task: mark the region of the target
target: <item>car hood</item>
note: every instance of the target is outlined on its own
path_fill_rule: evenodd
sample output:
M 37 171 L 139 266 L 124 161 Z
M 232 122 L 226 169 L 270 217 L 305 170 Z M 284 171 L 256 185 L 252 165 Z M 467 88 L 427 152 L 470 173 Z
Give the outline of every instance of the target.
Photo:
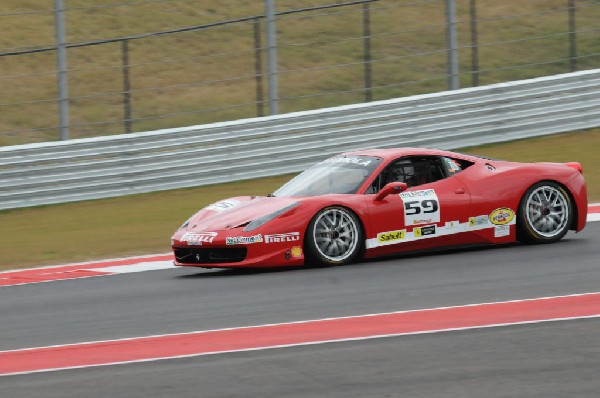
M 298 198 L 282 197 L 266 197 L 247 196 L 243 197 L 235 197 L 216 202 L 204 208 L 191 217 L 186 224 L 184 229 L 188 231 L 209 231 L 226 230 L 241 227 L 254 220 L 272 213 L 294 203 L 298 202 Z

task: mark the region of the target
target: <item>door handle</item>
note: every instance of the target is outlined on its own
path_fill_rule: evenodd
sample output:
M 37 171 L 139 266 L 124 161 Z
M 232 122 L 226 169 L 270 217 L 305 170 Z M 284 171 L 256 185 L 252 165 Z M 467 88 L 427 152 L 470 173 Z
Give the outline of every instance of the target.
M 465 194 L 465 189 L 463 188 L 459 188 L 455 190 L 455 193 L 458 194 Z

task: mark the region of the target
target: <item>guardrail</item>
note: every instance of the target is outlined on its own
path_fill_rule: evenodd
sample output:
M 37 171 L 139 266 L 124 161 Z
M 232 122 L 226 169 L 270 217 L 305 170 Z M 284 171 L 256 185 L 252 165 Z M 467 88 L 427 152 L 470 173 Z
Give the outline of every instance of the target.
M 539 136 L 600 126 L 600 69 L 554 76 L 340 107 L 190 127 L 68 141 L 0 147 L 0 209 L 15 208 L 101 198 L 195 186 L 297 172 L 332 154 L 360 148 L 418 146 L 446 149 Z

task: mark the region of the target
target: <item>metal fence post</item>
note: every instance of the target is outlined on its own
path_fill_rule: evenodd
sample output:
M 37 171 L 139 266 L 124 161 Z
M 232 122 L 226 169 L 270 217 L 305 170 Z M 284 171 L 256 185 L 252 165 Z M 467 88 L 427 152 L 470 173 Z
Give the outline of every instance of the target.
M 257 115 L 258 117 L 264 116 L 264 102 L 263 98 L 262 71 L 262 58 L 260 30 L 260 21 L 259 17 L 255 17 L 253 23 L 253 27 L 255 50 L 255 66 L 256 88 L 256 93 Z
M 471 64 L 472 86 L 479 86 L 479 65 L 478 42 L 478 25 L 477 21 L 476 0 L 470 0 L 470 17 L 471 39 Z
M 364 69 L 365 91 L 365 102 L 369 102 L 372 101 L 372 83 L 371 60 L 371 43 L 370 20 L 370 3 L 366 1 L 363 5 L 363 26 L 364 48 Z
M 269 90 L 269 112 L 271 116 L 279 113 L 279 103 L 278 82 L 277 59 L 276 32 L 274 0 L 265 0 L 265 5 L 266 25 L 268 70 Z
M 447 47 L 448 79 L 448 87 L 451 91 L 459 88 L 458 52 L 456 25 L 456 7 L 455 0 L 446 0 L 446 31 Z
M 128 134 L 132 132 L 131 99 L 131 92 L 129 70 L 129 61 L 128 40 L 121 41 L 122 47 L 122 67 L 123 71 L 124 107 L 124 122 L 125 130 Z
M 57 62 L 58 98 L 59 96 L 59 114 L 60 140 L 69 140 L 69 113 L 68 90 L 67 59 L 65 37 L 64 7 L 63 0 L 55 0 L 55 32 L 56 40 Z
M 568 0 L 568 10 L 569 32 L 569 57 L 570 71 L 573 72 L 578 70 L 577 62 L 577 53 L 576 30 L 576 20 L 575 15 L 576 9 L 575 0 Z

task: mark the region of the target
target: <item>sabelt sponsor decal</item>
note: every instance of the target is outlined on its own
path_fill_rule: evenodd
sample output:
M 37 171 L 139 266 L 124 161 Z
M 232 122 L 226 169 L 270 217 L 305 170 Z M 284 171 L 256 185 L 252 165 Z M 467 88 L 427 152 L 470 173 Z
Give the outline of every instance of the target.
M 300 236 L 299 232 L 289 232 L 291 233 L 286 233 L 266 235 L 264 236 L 265 242 L 266 243 L 268 243 L 292 242 L 300 240 Z
M 508 208 L 498 208 L 489 215 L 489 219 L 492 224 L 497 225 L 505 225 L 510 223 L 514 219 L 515 215 L 514 211 Z
M 226 244 L 228 245 L 243 244 L 251 244 L 263 242 L 263 237 L 260 233 L 258 235 L 246 237 L 242 236 L 236 237 L 227 237 L 226 240 Z
M 202 243 L 212 243 L 217 234 L 216 232 L 186 232 L 181 238 L 181 242 L 186 242 L 190 245 L 202 245 Z
M 379 233 L 377 234 L 377 238 L 378 242 L 382 243 L 389 242 L 400 241 L 405 239 L 406 231 L 407 230 L 398 230 L 394 231 L 391 231 Z

